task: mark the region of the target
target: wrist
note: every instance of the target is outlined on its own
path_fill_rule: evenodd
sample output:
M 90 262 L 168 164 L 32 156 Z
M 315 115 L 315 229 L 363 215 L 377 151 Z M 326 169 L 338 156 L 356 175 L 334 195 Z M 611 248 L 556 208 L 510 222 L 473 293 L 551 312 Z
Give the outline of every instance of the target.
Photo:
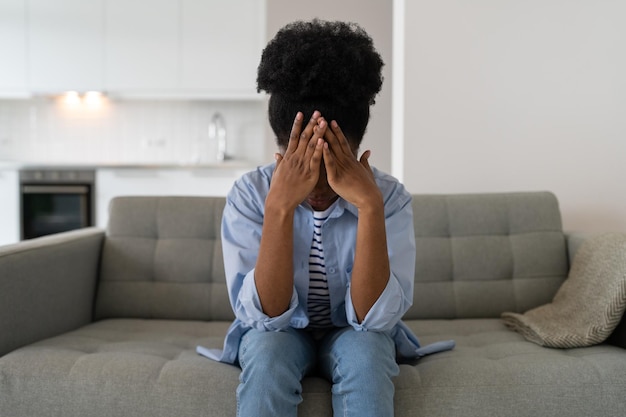
M 273 198 L 271 191 L 267 197 L 265 203 L 265 216 L 272 216 L 284 218 L 288 217 L 292 217 L 298 204 L 294 205 L 295 204 L 289 202 L 282 199 Z
M 384 204 L 382 196 L 380 190 L 376 189 L 375 192 L 371 192 L 364 196 L 363 200 L 355 204 L 360 214 L 371 213 L 384 213 Z

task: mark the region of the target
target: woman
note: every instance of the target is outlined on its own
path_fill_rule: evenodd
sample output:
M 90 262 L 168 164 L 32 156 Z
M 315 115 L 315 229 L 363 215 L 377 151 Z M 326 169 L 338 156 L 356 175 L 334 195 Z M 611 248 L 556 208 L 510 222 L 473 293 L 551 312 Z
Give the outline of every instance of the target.
M 369 166 L 370 150 L 358 157 L 359 147 L 369 121 L 370 107 L 382 84 L 381 70 L 383 63 L 367 33 L 354 23 L 317 21 L 292 23 L 281 29 L 264 50 L 258 70 L 258 89 L 269 92 L 269 120 L 276 137 L 279 152 L 275 162 L 242 176 L 228 195 L 222 223 L 222 240 L 229 295 L 236 317 L 226 339 L 224 351 L 212 357 L 242 366 L 237 396 L 239 416 L 296 416 L 301 397 L 301 379 L 312 372 L 328 379 L 333 385 L 333 408 L 336 416 L 393 416 L 394 376 L 398 375 L 397 355 L 416 358 L 421 353 L 416 339 L 399 320 L 412 303 L 415 253 L 410 195 L 396 179 Z

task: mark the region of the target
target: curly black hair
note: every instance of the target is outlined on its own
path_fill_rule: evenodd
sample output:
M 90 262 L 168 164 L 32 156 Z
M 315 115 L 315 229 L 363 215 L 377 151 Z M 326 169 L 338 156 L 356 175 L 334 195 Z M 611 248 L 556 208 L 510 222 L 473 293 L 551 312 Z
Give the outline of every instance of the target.
M 270 94 L 268 108 L 269 120 L 279 146 L 286 147 L 296 113 L 301 110 L 307 119 L 316 109 L 328 120 L 336 120 L 350 141 L 356 145 L 360 144 L 369 121 L 370 108 L 375 102 L 374 98 L 381 89 L 383 79 L 380 71 L 384 64 L 381 57 L 374 47 L 372 39 L 361 27 L 354 23 L 314 19 L 310 21 L 297 21 L 284 26 L 269 43 L 263 51 L 257 74 L 257 91 L 264 90 Z

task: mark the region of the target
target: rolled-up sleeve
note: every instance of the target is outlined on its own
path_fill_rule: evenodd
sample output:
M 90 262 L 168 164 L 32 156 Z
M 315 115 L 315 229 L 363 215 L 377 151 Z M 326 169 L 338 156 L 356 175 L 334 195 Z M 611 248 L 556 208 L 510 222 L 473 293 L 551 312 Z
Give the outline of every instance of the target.
M 263 223 L 263 205 L 264 199 L 258 194 L 261 187 L 254 187 L 240 179 L 227 196 L 222 218 L 221 234 L 224 259 L 224 268 L 231 306 L 237 318 L 248 326 L 261 330 L 275 331 L 282 330 L 288 327 L 292 315 L 298 304 L 298 299 L 295 287 L 289 308 L 282 316 L 270 317 L 263 312 L 254 279 L 254 275 L 259 249 Z
M 348 323 L 354 328 L 359 331 L 387 331 L 392 329 L 401 318 L 405 311 L 406 303 L 404 299 L 404 292 L 397 279 L 392 274 L 383 292 L 368 313 L 362 322 L 359 322 L 354 310 L 349 289 L 346 294 L 346 306 L 349 306 L 346 312 Z
M 254 269 L 243 278 L 241 287 L 235 300 L 235 311 L 236 317 L 246 324 L 258 330 L 267 331 L 279 331 L 284 330 L 289 327 L 292 316 L 298 306 L 298 296 L 295 287 L 291 298 L 289 309 L 279 316 L 274 317 L 270 317 L 263 312 L 254 280 Z
M 397 192 L 391 195 L 386 202 L 386 229 L 388 252 L 391 273 L 385 289 L 365 317 L 363 321 L 359 322 L 354 309 L 349 288 L 346 294 L 346 317 L 349 324 L 358 331 L 388 331 L 394 328 L 412 304 L 413 298 L 415 263 L 415 237 L 413 233 L 413 214 L 410 195 L 401 186 Z

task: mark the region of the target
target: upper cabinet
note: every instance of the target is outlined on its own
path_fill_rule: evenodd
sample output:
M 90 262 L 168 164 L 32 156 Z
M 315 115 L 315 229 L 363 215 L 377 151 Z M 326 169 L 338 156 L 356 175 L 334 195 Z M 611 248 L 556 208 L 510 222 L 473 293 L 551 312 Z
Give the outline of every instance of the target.
M 228 95 L 256 94 L 256 71 L 265 42 L 265 2 L 257 0 L 240 0 L 234 1 L 212 0 L 199 1 L 191 0 L 182 0 L 181 19 L 182 24 L 181 37 L 180 64 L 181 86 L 185 91 L 214 91 L 219 94 Z
M 32 91 L 44 93 L 72 90 L 84 91 L 89 90 L 100 90 L 104 88 L 103 68 L 104 58 L 102 50 L 104 32 L 103 15 L 104 0 L 28 0 L 28 44 L 29 84 Z
M 178 78 L 179 69 L 180 29 L 180 0 L 106 0 L 106 31 L 105 53 L 106 59 L 106 90 L 114 92 L 146 92 L 171 91 L 179 87 Z
M 15 92 L 47 94 L 73 90 L 81 91 L 100 90 L 113 96 L 134 97 L 248 99 L 259 97 L 255 89 L 256 70 L 265 41 L 265 0 L 259 0 L 76 0 L 0 0 L 0 49 L 3 63 L 0 67 L 0 96 L 8 97 Z
M 25 94 L 28 90 L 27 76 L 26 39 L 26 5 L 24 0 L 0 0 L 0 62 L 0 94 L 6 96 L 11 96 Z

